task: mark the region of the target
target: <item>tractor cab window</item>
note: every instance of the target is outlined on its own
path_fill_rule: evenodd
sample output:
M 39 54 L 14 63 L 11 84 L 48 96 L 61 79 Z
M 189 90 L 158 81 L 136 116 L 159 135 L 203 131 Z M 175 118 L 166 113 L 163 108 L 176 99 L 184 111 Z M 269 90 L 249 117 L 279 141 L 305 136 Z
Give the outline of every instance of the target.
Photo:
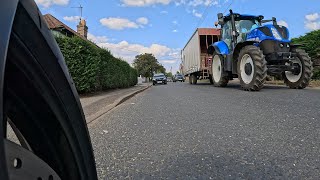
M 246 33 L 247 33 L 256 28 L 260 26 L 260 24 L 257 20 L 251 19 L 253 20 L 240 20 L 235 22 L 237 33 L 238 31 L 239 35 L 237 39 L 237 42 L 243 42 L 246 38 Z
M 222 37 L 223 41 L 227 44 L 229 49 L 231 49 L 232 34 L 231 33 L 232 29 L 231 24 L 231 22 L 229 21 L 223 25 L 222 30 Z

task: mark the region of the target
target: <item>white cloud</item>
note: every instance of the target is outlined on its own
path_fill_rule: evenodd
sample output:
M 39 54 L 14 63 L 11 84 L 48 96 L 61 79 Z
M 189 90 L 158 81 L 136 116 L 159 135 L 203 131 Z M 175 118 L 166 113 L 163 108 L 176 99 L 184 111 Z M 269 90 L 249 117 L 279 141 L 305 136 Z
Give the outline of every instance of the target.
M 184 5 L 196 7 L 197 6 L 217 6 L 221 3 L 218 3 L 222 0 L 121 0 L 122 4 L 122 6 L 129 6 L 144 7 L 159 4 L 163 5 L 167 5 L 171 3 L 171 2 L 175 3 L 176 6 Z M 166 11 L 161 11 L 165 14 L 168 12 Z M 225 1 L 226 4 L 229 1 Z
M 135 6 L 140 7 L 153 5 L 158 4 L 167 5 L 173 0 L 121 0 L 123 6 Z
M 172 24 L 178 25 L 178 22 L 175 20 L 171 22 L 174 23 Z
M 308 21 L 317 21 L 315 20 L 319 19 L 320 15 L 317 13 L 312 13 L 314 14 L 309 14 L 305 16 L 305 19 Z
M 101 43 L 106 43 L 108 40 L 109 39 L 105 36 L 96 36 L 90 33 L 88 33 L 88 39 L 93 42 L 98 44 Z
M 315 30 L 319 30 L 320 28 L 320 22 L 319 17 L 320 19 L 320 14 L 318 13 L 312 13 L 314 14 L 309 14 L 305 16 L 306 21 L 305 22 L 305 28 L 312 31 Z
M 70 22 L 79 22 L 80 20 L 80 16 L 66 16 L 62 18 L 65 19 L 63 20 Z
M 159 13 L 164 14 L 168 14 L 168 11 L 162 11 Z
M 160 63 L 162 63 L 166 68 L 168 72 L 172 66 L 173 72 L 175 72 L 179 69 L 180 57 L 180 49 L 178 49 L 170 48 L 164 45 L 158 44 L 151 44 L 150 46 L 146 46 L 141 44 L 130 43 L 126 41 L 123 41 L 116 43 L 109 42 L 109 39 L 105 36 L 96 36 L 92 34 L 88 33 L 88 39 L 92 41 L 101 47 L 110 50 L 111 53 L 116 57 L 118 57 L 126 61 L 131 65 L 136 55 L 142 54 L 145 53 L 153 53 Z
M 221 0 L 174 0 L 176 6 L 184 5 L 196 7 L 197 6 L 217 6 L 221 3 L 218 2 Z
M 177 60 L 161 60 L 160 63 L 162 63 L 173 64 L 177 62 Z
M 319 30 L 320 28 L 320 22 L 305 22 L 305 28 L 312 31 L 315 30 Z
M 103 43 L 97 43 L 98 46 L 109 49 L 111 52 L 117 56 L 122 57 L 131 57 L 131 59 L 132 61 L 134 58 L 134 56 L 139 54 L 146 53 L 151 53 L 155 55 L 156 57 L 160 58 L 160 57 L 169 55 L 172 51 L 169 47 L 163 45 L 157 44 L 153 44 L 149 46 L 145 46 L 140 44 L 131 44 L 126 41 L 122 41 L 118 43 L 111 43 L 107 42 Z M 130 59 L 126 59 L 129 60 L 130 60 Z
M 118 30 L 122 30 L 126 28 L 139 28 L 139 27 L 136 23 L 124 18 L 118 18 L 110 17 L 108 18 L 104 18 L 100 19 L 100 23 L 104 26 L 105 26 L 110 29 Z
M 67 5 L 69 4 L 69 0 L 35 0 L 36 3 L 40 6 L 42 6 L 46 8 L 50 7 L 52 5 Z
M 200 18 L 202 18 L 202 14 L 197 12 L 195 9 L 193 9 L 192 14 L 197 17 Z
M 175 29 L 176 30 L 174 30 L 171 32 L 177 33 L 179 31 Z
M 220 4 L 218 2 L 218 0 L 193 0 L 189 2 L 188 5 L 196 7 L 195 6 L 205 5 L 203 6 L 209 6 L 216 5 Z
M 174 63 L 178 62 L 178 61 L 180 57 L 179 55 L 180 49 L 176 49 L 170 48 L 164 45 L 158 44 L 152 44 L 148 46 L 143 45 L 134 43 L 132 44 L 126 41 L 122 41 L 117 43 L 112 43 L 107 41 L 109 40 L 104 36 L 95 36 L 91 34 L 87 36 L 89 40 L 90 39 L 95 42 L 99 46 L 106 49 L 110 50 L 113 55 L 117 57 L 121 58 L 125 60 L 130 64 L 132 63 L 136 55 L 142 54 L 145 53 L 151 53 L 155 55 L 159 62 L 163 63 L 164 66 L 169 67 L 169 65 L 174 67 L 172 68 L 179 68 L 174 65 Z
M 136 22 L 134 22 L 128 19 L 122 18 L 108 17 L 110 18 L 104 18 L 100 19 L 100 23 L 104 26 L 105 26 L 110 29 L 117 30 L 122 30 L 128 28 L 134 28 L 136 29 L 140 27 L 142 28 L 145 27 L 141 25 L 146 25 L 150 22 L 149 21 L 146 17 L 141 17 L 136 20 Z
M 280 21 L 278 21 L 277 24 L 280 25 L 284 26 L 288 28 L 289 27 L 287 22 L 286 22 L 282 20 Z
M 148 24 L 148 19 L 144 17 L 141 17 L 136 20 L 137 23 L 145 25 Z

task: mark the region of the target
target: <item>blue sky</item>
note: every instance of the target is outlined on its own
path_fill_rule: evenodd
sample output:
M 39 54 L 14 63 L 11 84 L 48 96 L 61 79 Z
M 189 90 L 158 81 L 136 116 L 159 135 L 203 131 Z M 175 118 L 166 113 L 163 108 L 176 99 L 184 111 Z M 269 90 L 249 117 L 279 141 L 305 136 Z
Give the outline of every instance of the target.
M 130 63 L 133 61 L 135 55 L 142 53 L 153 53 L 169 72 L 171 66 L 174 72 L 178 69 L 180 62 L 180 51 L 188 40 L 197 27 L 213 27 L 218 12 L 224 12 L 230 4 L 235 13 L 236 12 L 248 14 L 263 15 L 267 18 L 276 17 L 280 24 L 288 26 L 292 37 L 297 37 L 315 29 L 320 29 L 320 0 L 265 0 L 267 1 L 257 0 L 153 0 L 49 0 L 36 0 L 43 14 L 50 13 L 75 30 L 81 12 L 76 8 L 80 3 L 83 7 L 83 18 L 86 19 L 89 30 L 89 38 L 100 46 L 107 48 L 116 56 L 121 57 Z

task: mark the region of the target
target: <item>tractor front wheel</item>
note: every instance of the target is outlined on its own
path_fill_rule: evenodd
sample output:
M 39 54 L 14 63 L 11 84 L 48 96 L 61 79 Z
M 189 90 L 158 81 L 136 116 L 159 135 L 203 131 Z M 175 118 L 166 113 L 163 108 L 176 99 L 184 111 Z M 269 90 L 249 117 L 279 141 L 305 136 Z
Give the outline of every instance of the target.
M 294 73 L 289 71 L 285 71 L 283 75 L 285 84 L 293 89 L 302 89 L 308 86 L 312 76 L 312 72 L 313 68 L 311 59 L 307 53 L 306 54 L 305 50 L 299 49 L 294 49 L 293 52 L 297 54 L 297 57 L 293 60 L 291 60 L 292 63 L 298 65 L 299 69 L 299 73 L 294 74 Z
M 238 75 L 240 82 L 241 86 L 244 90 L 251 91 L 258 91 L 262 89 L 264 85 L 267 75 L 267 63 L 264 56 L 262 51 L 257 47 L 252 45 L 251 45 L 244 47 L 240 52 L 238 62 Z
M 223 66 L 223 58 L 222 56 L 217 54 L 213 54 L 212 67 L 212 79 L 214 86 L 222 87 L 226 87 L 228 83 L 229 79 L 228 77 L 224 75 Z

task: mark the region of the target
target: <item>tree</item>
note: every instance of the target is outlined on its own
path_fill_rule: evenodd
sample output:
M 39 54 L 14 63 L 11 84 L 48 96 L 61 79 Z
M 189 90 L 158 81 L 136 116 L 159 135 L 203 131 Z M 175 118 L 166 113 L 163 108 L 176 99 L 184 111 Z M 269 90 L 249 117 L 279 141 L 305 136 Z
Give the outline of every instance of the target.
M 293 44 L 299 44 L 304 45 L 300 48 L 307 50 L 306 51 L 312 59 L 314 63 L 314 65 L 316 65 L 320 66 L 320 30 L 318 30 L 310 32 L 303 36 L 301 36 L 298 38 L 292 38 Z
M 171 72 L 167 72 L 166 75 L 168 77 L 173 77 L 172 73 Z
M 158 73 L 164 73 L 165 75 L 166 70 L 162 65 L 158 64 L 158 67 L 157 67 L 155 72 Z
M 145 53 L 146 54 L 141 54 L 136 56 L 133 63 L 134 68 L 139 72 L 137 73 L 145 77 L 150 77 L 152 76 L 154 72 L 159 73 L 165 73 L 165 69 L 158 61 L 154 56 L 153 54 Z
M 317 30 L 310 32 L 303 36 L 301 36 L 298 38 L 292 38 L 293 44 L 299 44 L 303 45 L 300 47 L 305 50 L 309 55 L 311 58 L 313 62 L 314 67 L 315 66 L 312 79 L 320 79 L 320 37 L 320 30 Z

